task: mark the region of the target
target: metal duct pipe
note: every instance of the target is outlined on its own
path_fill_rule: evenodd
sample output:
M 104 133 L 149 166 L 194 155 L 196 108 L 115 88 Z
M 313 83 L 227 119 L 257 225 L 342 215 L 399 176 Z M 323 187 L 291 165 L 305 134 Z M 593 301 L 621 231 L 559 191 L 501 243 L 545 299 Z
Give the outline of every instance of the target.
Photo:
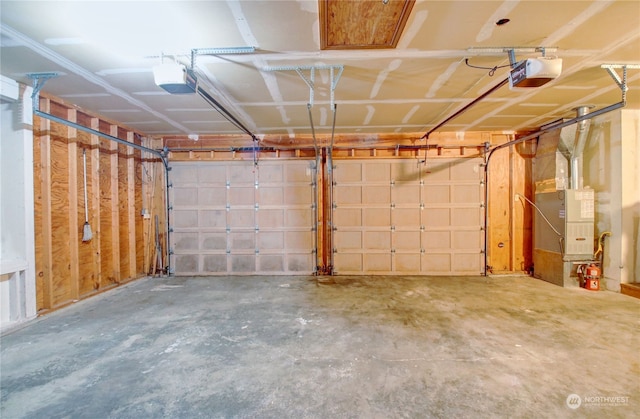
M 582 173 L 580 169 L 583 151 L 585 146 L 590 122 L 586 118 L 577 122 L 577 133 L 575 143 L 570 158 L 570 189 L 577 190 L 575 189 L 580 189 L 580 181 Z M 581 106 L 576 108 L 577 117 L 581 117 L 587 115 L 590 106 Z

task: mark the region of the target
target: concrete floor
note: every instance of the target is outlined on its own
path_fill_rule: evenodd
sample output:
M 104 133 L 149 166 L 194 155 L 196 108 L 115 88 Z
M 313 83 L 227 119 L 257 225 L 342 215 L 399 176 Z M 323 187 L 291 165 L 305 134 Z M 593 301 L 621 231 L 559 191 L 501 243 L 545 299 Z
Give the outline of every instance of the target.
M 319 284 L 314 277 L 146 278 L 43 317 L 1 337 L 1 418 L 8 418 L 349 418 L 578 417 L 637 418 L 640 411 L 640 300 L 614 293 L 563 288 L 527 277 L 328 277 Z

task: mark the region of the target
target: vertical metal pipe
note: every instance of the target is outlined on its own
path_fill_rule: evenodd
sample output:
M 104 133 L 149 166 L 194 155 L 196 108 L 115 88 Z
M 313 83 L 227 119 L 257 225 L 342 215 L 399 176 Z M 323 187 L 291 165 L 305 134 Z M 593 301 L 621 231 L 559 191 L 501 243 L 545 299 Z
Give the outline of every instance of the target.
M 576 138 L 572 153 L 570 157 L 570 189 L 576 190 L 580 188 L 580 179 L 582 175 L 580 171 L 580 165 L 584 148 L 585 147 L 588 130 L 589 120 L 583 119 L 577 123 L 577 127 Z M 581 106 L 574 109 L 577 111 L 577 117 L 582 117 L 588 113 L 589 107 L 587 106 Z

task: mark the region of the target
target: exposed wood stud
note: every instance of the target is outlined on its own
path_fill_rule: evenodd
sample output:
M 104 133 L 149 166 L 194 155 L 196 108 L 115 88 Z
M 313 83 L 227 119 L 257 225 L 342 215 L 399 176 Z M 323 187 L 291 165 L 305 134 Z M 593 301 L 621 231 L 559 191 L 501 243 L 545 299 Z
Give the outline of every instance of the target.
M 79 203 L 78 200 L 78 162 L 77 129 L 71 127 L 67 127 L 68 151 L 68 182 L 69 212 L 68 210 L 70 237 L 69 245 L 70 259 L 70 294 L 71 298 L 76 300 L 80 298 L 79 281 L 79 245 L 82 239 L 82 227 L 79 227 L 78 214 Z M 74 108 L 67 111 L 67 119 L 73 122 L 77 122 L 77 112 Z M 84 202 L 81 207 L 84 208 Z

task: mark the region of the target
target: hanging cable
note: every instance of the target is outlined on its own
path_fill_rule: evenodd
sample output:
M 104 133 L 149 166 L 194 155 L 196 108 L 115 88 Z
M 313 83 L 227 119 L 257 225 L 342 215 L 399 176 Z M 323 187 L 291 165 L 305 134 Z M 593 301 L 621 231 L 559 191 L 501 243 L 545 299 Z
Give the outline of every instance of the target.
M 485 70 L 489 70 L 488 75 L 491 77 L 495 75 L 495 73 L 498 69 L 511 67 L 511 65 L 504 65 L 491 67 L 487 67 L 471 65 L 468 58 L 465 58 L 465 65 L 466 65 L 471 68 Z

